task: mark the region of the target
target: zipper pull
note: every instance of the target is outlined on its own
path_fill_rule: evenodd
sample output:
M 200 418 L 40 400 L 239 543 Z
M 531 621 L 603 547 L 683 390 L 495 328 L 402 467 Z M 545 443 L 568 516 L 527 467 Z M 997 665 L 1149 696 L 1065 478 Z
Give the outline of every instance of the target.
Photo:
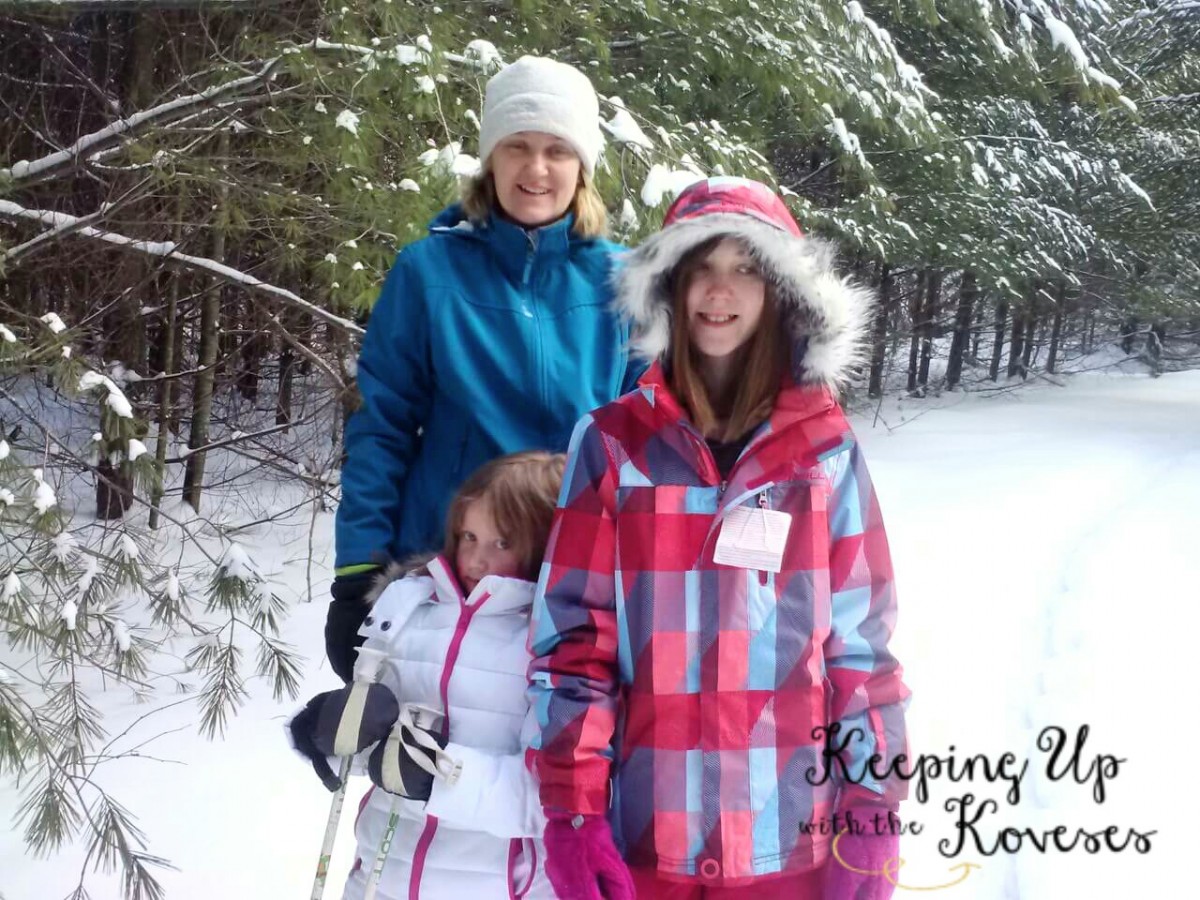
M 722 498 L 727 488 L 728 481 L 724 480 L 720 482 L 718 494 L 718 499 Z
M 536 256 L 537 246 L 537 240 L 535 234 L 527 231 L 525 233 L 528 245 L 524 269 L 522 276 L 522 287 L 528 287 L 532 268 Z M 526 314 L 528 318 L 527 307 Z
M 765 510 L 769 508 L 768 503 L 767 491 L 765 490 L 760 492 L 758 496 L 758 504 L 760 508 Z

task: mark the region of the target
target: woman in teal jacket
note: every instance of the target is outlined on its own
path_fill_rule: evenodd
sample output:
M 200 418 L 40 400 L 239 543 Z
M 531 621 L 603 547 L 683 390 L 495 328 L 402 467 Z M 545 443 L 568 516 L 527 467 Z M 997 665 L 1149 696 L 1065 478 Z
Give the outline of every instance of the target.
M 601 143 L 598 103 L 589 79 L 571 67 L 548 59 L 525 57 L 496 74 L 487 85 L 480 137 L 481 174 L 465 190 L 463 200 L 436 217 L 426 238 L 402 249 L 372 311 L 356 374 L 362 403 L 347 425 L 341 501 L 336 518 L 336 570 L 325 634 L 328 655 L 336 673 L 349 680 L 358 628 L 366 614 L 365 596 L 380 564 L 440 546 L 448 503 L 460 483 L 478 467 L 496 456 L 528 449 L 565 450 L 574 424 L 583 414 L 633 388 L 641 368 L 627 359 L 627 330 L 611 308 L 610 274 L 617 246 L 603 239 L 605 209 L 591 182 Z

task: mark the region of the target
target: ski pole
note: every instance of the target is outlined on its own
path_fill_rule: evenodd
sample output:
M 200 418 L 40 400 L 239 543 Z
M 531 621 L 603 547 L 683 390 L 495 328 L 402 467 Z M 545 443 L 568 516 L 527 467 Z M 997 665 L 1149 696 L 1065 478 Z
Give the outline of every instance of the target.
M 367 882 L 363 900 L 374 900 L 385 863 L 387 859 L 399 819 L 399 796 L 393 796 L 389 809 L 388 822 Z
M 416 704 L 409 703 L 404 705 L 388 742 L 397 744 L 417 763 L 436 777 L 440 775 L 452 783 L 458 776 L 454 763 L 441 751 L 441 747 L 424 733 L 413 729 L 432 730 L 441 714 L 435 710 Z M 363 900 L 374 900 L 383 869 L 386 863 L 399 819 L 401 795 L 394 794 L 389 807 L 388 822 L 369 876 Z M 405 738 L 406 733 L 420 746 L 431 748 L 434 752 L 434 762 L 430 762 L 423 752 L 413 749 Z M 449 763 L 450 769 L 444 769 L 442 763 Z M 400 777 L 397 770 L 395 777 Z
M 348 778 L 352 762 L 352 754 L 340 754 L 341 758 L 338 775 L 340 786 L 332 798 L 316 872 L 309 900 L 322 900 L 334 843 L 347 788 Z M 359 646 L 354 672 L 353 687 L 343 717 L 343 723 L 353 717 L 351 711 L 356 709 L 360 719 L 368 687 L 378 679 L 386 654 L 381 651 Z M 335 741 L 335 749 L 339 749 L 342 736 L 340 727 L 338 737 Z

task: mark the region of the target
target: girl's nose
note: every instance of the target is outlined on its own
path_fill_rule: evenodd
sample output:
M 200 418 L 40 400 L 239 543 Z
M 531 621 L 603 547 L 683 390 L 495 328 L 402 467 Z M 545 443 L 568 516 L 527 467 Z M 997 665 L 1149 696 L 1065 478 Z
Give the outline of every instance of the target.
M 710 280 L 708 294 L 710 298 L 714 298 L 727 299 L 732 296 L 731 280 L 726 276 L 721 274 L 717 274 Z
M 465 569 L 467 573 L 473 577 L 477 577 L 483 569 L 482 558 L 481 553 L 475 552 L 468 555 L 465 564 Z

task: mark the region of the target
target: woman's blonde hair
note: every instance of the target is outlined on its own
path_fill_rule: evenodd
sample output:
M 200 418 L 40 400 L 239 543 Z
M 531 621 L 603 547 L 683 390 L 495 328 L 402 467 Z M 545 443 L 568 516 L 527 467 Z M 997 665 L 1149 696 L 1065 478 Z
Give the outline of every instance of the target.
M 672 304 L 669 387 L 688 411 L 696 428 L 706 437 L 725 442 L 737 439 L 770 415 L 787 369 L 789 354 L 786 332 L 772 282 L 766 280 L 763 310 L 755 331 L 736 352 L 741 371 L 726 397 L 711 397 L 700 374 L 701 358 L 690 341 L 686 303 L 688 289 L 701 264 L 725 236 L 716 236 L 690 250 L 680 261 L 671 276 Z
M 486 500 L 497 529 L 508 541 L 520 560 L 522 577 L 528 580 L 535 579 L 542 562 L 563 478 L 566 456 L 540 451 L 526 451 L 497 458 L 480 467 L 460 487 L 448 510 L 443 555 L 452 563 L 456 559 L 463 521 L 467 507 L 477 500 Z
M 585 173 L 581 167 L 579 181 L 569 211 L 574 214 L 573 231 L 582 238 L 606 237 L 608 227 L 606 207 L 590 176 Z M 494 178 L 489 157 L 479 174 L 465 181 L 461 190 L 461 205 L 468 219 L 477 224 L 482 224 L 498 206 Z

